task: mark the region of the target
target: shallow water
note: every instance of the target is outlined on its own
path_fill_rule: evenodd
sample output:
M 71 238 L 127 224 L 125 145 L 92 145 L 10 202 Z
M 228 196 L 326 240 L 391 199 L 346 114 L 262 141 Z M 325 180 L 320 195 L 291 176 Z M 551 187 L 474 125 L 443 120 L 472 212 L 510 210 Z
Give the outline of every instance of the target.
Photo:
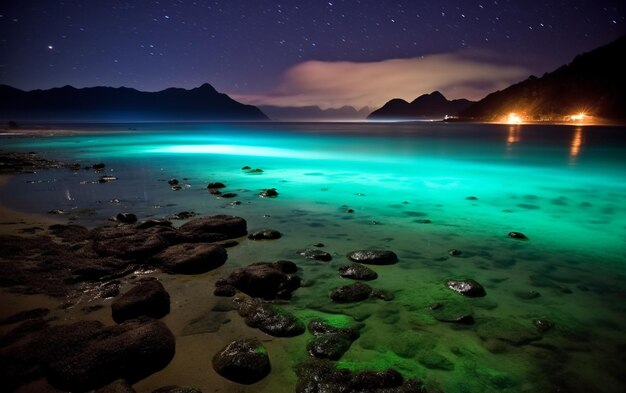
M 352 369 L 395 367 L 406 377 L 415 376 L 446 392 L 516 392 L 569 391 L 623 392 L 626 387 L 625 331 L 626 221 L 626 128 L 610 127 L 420 123 L 416 124 L 194 124 L 144 125 L 128 132 L 94 127 L 86 134 L 45 138 L 2 138 L 3 149 L 23 149 L 87 166 L 104 161 L 107 173 L 119 179 L 108 183 L 96 183 L 102 172 L 55 170 L 13 177 L 1 192 L 0 202 L 18 210 L 39 213 L 61 208 L 73 221 L 92 227 L 121 211 L 132 211 L 141 218 L 158 217 L 191 210 L 204 215 L 233 214 L 246 218 L 249 230 L 271 227 L 283 232 L 281 240 L 262 242 L 243 241 L 229 252 L 228 263 L 215 271 L 194 277 L 161 276 L 175 303 L 165 321 L 177 336 L 177 356 L 169 367 L 136 385 L 141 392 L 167 384 L 197 385 L 204 391 L 293 391 L 296 378 L 293 369 L 306 355 L 308 335 L 278 340 L 246 327 L 235 312 L 207 312 L 218 300 L 211 294 L 214 280 L 254 261 L 293 260 L 302 268 L 301 276 L 312 284 L 297 290 L 288 307 L 304 319 L 345 317 L 346 324 L 362 323 L 361 336 L 338 363 Z M 394 266 L 374 266 L 380 277 L 370 285 L 394 292 L 394 301 L 370 300 L 352 305 L 333 305 L 328 296 L 330 289 L 348 283 L 337 275 L 337 268 L 346 263 L 345 253 L 362 248 L 393 249 L 401 261 Z M 253 336 L 265 339 L 273 368 L 271 376 L 248 388 L 223 380 L 211 369 L 211 356 L 231 339 Z M 466 326 L 438 322 L 429 305 L 441 302 L 472 313 L 477 324 Z M 486 286 L 486 298 L 465 299 L 444 287 L 445 280 L 471 277 Z M 531 322 L 538 318 L 550 319 L 556 326 L 536 339 L 514 346 L 507 337 L 537 332 Z M 307 261 L 295 253 L 320 241 L 333 256 L 332 263 Z M 236 198 L 217 198 L 206 191 L 207 183 L 221 180 Z M 190 334 L 189 321 L 204 315 L 216 331 Z M 258 191 L 275 187 L 280 194 L 276 199 L 259 198 Z M 529 242 L 506 237 L 511 230 L 525 233 Z M 173 192 L 166 180 L 177 178 L 184 188 Z M 245 165 L 263 169 L 262 174 L 250 174 L 240 169 Z M 523 299 L 530 290 L 541 293 L 537 299 Z M 463 251 L 459 257 L 448 256 L 450 248 Z M 500 330 L 490 329 L 500 321 Z

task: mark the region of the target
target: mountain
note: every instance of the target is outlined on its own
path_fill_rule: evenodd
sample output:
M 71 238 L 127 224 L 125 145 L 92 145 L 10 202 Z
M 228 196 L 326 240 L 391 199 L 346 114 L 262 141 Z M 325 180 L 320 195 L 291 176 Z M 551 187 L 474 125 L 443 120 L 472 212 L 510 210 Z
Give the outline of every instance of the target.
M 572 62 L 544 75 L 539 78 L 532 76 L 525 80 L 500 91 L 490 94 L 461 113 L 461 118 L 488 121 L 498 121 L 513 111 L 524 119 L 560 121 L 574 114 L 581 113 L 607 119 L 626 120 L 626 59 L 623 55 L 626 51 L 626 35 L 616 41 L 574 58 Z
M 307 121 L 312 120 L 317 121 L 322 120 L 361 120 L 366 118 L 370 111 L 369 108 L 365 107 L 357 111 L 354 107 L 346 106 L 339 108 L 322 109 L 317 106 L 291 107 L 270 106 L 259 106 L 259 108 L 273 120 L 288 121 Z
M 171 88 L 157 92 L 143 92 L 129 88 L 95 87 L 78 89 L 70 86 L 45 90 L 24 91 L 5 85 L 0 85 L 0 119 L 13 120 L 66 120 L 112 121 L 214 120 L 267 120 L 267 116 L 254 106 L 242 104 L 217 91 L 208 83 L 196 88 L 188 90 L 177 88 Z
M 447 100 L 438 90 L 429 94 L 425 94 L 418 97 L 410 103 L 404 100 L 396 98 L 389 101 L 384 106 L 370 114 L 367 118 L 372 120 L 387 119 L 397 119 L 399 120 L 433 118 L 443 118 L 447 115 L 451 116 L 455 116 L 470 106 L 473 102 L 465 99 Z

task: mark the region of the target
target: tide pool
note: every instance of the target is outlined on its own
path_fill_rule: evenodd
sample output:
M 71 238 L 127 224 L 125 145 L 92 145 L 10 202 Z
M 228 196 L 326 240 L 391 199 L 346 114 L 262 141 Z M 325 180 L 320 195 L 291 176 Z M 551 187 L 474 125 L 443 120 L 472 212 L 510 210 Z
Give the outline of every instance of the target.
M 36 151 L 44 156 L 87 167 L 103 162 L 105 171 L 59 169 L 12 177 L 1 191 L 0 202 L 16 210 L 44 214 L 56 208 L 73 222 L 90 227 L 101 225 L 120 211 L 134 212 L 141 219 L 166 217 L 185 210 L 203 215 L 232 214 L 246 218 L 249 231 L 269 227 L 284 233 L 280 240 L 263 242 L 244 241 L 230 250 L 228 262 L 218 270 L 196 278 L 167 276 L 162 280 L 175 299 L 181 299 L 180 309 L 163 319 L 177 334 L 177 359 L 165 370 L 137 384 L 144 391 L 181 377 L 180 385 L 197 385 L 205 392 L 214 391 L 218 377 L 209 366 L 212 353 L 203 355 L 198 349 L 239 336 L 248 330 L 226 323 L 216 331 L 183 336 L 188 321 L 206 312 L 206 304 L 214 303 L 211 283 L 235 269 L 256 261 L 294 260 L 308 285 L 297 290 L 287 307 L 306 321 L 318 317 L 361 326 L 361 335 L 337 364 L 353 370 L 395 368 L 406 377 L 419 377 L 435 392 L 507 392 L 572 391 L 623 392 L 626 361 L 622 354 L 626 338 L 623 282 L 626 276 L 626 129 L 617 127 L 591 127 L 528 125 L 511 126 L 451 123 L 381 124 L 181 124 L 133 125 L 134 130 L 95 128 L 77 135 L 42 138 L 2 138 L 3 149 Z M 380 277 L 369 284 L 394 294 L 392 301 L 373 300 L 346 305 L 333 304 L 327 295 L 335 287 L 349 283 L 336 273 L 350 251 L 369 248 L 394 250 L 401 260 L 394 266 L 373 266 Z M 295 391 L 295 366 L 306 357 L 308 334 L 290 339 L 274 339 L 251 329 L 249 333 L 266 340 L 274 370 L 268 379 L 236 391 Z M 485 287 L 488 295 L 479 299 L 461 297 L 444 286 L 447 279 L 473 278 Z M 304 259 L 295 252 L 320 242 L 334 258 L 329 264 Z M 471 314 L 476 323 L 469 325 L 442 322 L 442 308 L 453 314 Z M 223 182 L 232 199 L 209 194 L 207 183 Z M 278 198 L 262 198 L 257 194 L 268 187 L 278 190 Z M 207 365 L 198 373 L 181 370 L 195 363 Z M 512 231 L 525 233 L 527 242 L 506 236 Z M 540 332 L 535 321 L 549 321 L 552 327 Z M 99 184 L 101 175 L 113 175 L 117 180 Z M 182 189 L 174 191 L 168 181 L 176 178 Z M 257 174 L 241 169 L 245 166 L 262 169 Z M 187 300 L 197 298 L 205 299 L 204 306 Z M 452 257 L 452 248 L 462 252 Z

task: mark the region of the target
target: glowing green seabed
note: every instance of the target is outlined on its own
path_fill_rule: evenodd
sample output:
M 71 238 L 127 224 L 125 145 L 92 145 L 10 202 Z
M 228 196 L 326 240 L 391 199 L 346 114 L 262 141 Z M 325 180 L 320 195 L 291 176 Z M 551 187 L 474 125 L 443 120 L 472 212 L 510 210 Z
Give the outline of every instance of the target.
M 260 243 L 246 242 L 229 251 L 229 260 L 222 274 L 255 261 L 289 259 L 297 261 L 307 285 L 297 290 L 287 308 L 307 322 L 318 317 L 337 327 L 360 326 L 361 334 L 337 365 L 351 370 L 396 368 L 405 376 L 422 378 L 433 391 L 438 387 L 446 392 L 539 392 L 562 386 L 579 391 L 622 392 L 626 385 L 621 376 L 626 369 L 622 348 L 626 342 L 623 285 L 626 262 L 626 130 L 614 128 L 582 128 L 559 126 L 510 126 L 447 124 L 376 125 L 264 125 L 162 126 L 158 129 L 12 141 L 9 147 L 39 151 L 86 165 L 102 161 L 118 180 L 107 184 L 90 184 L 97 176 L 88 170 L 72 174 L 65 170 L 29 175 L 35 183 L 12 181 L 9 185 L 14 192 L 1 197 L 10 206 L 42 213 L 51 209 L 90 210 L 91 215 L 79 216 L 79 223 L 96 226 L 118 211 L 133 211 L 140 217 L 163 216 L 185 210 L 208 214 L 233 214 L 246 218 L 250 230 L 271 227 L 284 233 L 280 240 Z M 400 256 L 398 265 L 372 267 L 380 276 L 369 285 L 395 293 L 393 301 L 371 300 L 349 305 L 334 305 L 327 296 L 332 288 L 349 283 L 337 275 L 337 268 L 347 263 L 346 253 L 361 248 L 391 249 Z M 306 357 L 307 334 L 267 348 L 278 377 L 249 391 L 275 391 L 277 378 L 283 378 L 284 391 L 293 391 L 294 375 L 290 367 Z M 454 278 L 473 278 L 485 286 L 487 297 L 467 299 L 445 288 L 444 281 Z M 322 241 L 334 259 L 328 264 L 300 259 L 294 252 Z M 475 325 L 460 325 L 439 321 L 432 304 L 443 304 L 447 312 L 473 314 Z M 224 181 L 228 191 L 239 194 L 233 200 L 216 198 L 206 193 L 207 182 Z M 537 319 L 551 320 L 555 327 L 540 334 L 532 323 Z M 258 198 L 258 190 L 275 187 L 280 194 L 276 199 Z M 172 177 L 189 186 L 173 192 L 166 181 Z M 525 233 L 530 240 L 522 241 L 506 237 L 511 230 Z M 264 171 L 256 176 L 241 170 L 245 164 Z M 524 296 L 533 290 L 541 294 L 532 300 Z M 458 257 L 448 255 L 450 248 L 463 251 Z

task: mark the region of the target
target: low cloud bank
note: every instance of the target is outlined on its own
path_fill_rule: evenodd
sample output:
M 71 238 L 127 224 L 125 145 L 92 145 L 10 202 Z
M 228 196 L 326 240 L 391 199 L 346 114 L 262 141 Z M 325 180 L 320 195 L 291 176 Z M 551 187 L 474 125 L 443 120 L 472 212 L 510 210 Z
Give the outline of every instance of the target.
M 375 62 L 340 62 L 306 61 L 287 70 L 279 86 L 266 94 L 232 95 L 236 100 L 255 105 L 298 106 L 316 105 L 324 109 L 341 107 L 347 105 L 359 108 L 366 106 L 376 109 L 392 98 L 400 98 L 411 101 L 420 95 L 438 90 L 449 99 L 462 98 L 477 100 L 482 98 L 489 93 L 506 87 L 529 76 L 529 71 L 523 67 L 502 63 L 492 54 L 480 51 L 467 51 L 455 53 L 430 55 L 417 58 L 399 59 L 392 59 Z

